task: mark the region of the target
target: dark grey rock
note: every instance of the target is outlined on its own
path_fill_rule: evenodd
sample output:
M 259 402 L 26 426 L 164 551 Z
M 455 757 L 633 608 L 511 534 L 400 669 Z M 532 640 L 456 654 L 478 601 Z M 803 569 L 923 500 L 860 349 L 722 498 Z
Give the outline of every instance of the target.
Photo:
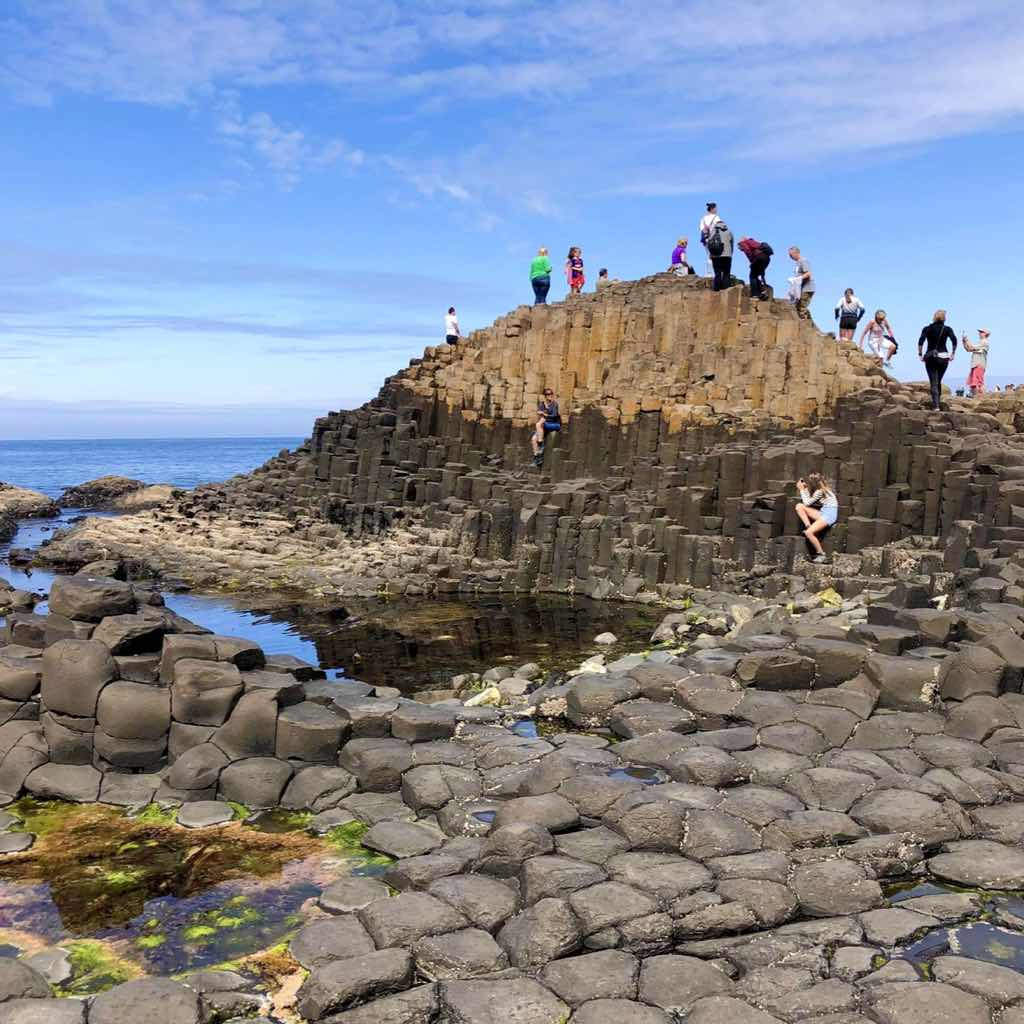
M 877 985 L 867 991 L 865 999 L 871 1018 L 879 1024 L 991 1024 L 991 1014 L 984 1001 L 949 985 L 936 982 L 909 982 Z
M 594 999 L 616 999 L 631 1000 L 636 998 L 639 969 L 639 962 L 631 954 L 619 951 L 607 950 L 561 960 L 546 965 L 538 979 L 565 1002 L 574 1007 Z
M 443 838 L 439 833 L 418 824 L 395 820 L 387 820 L 375 825 L 365 833 L 361 840 L 362 844 L 369 849 L 376 850 L 399 859 L 421 856 L 437 849 L 442 844 Z
M 184 658 L 173 663 L 174 682 L 171 688 L 173 717 L 176 721 L 195 725 L 220 726 L 225 722 L 243 691 L 243 685 L 238 667 L 227 663 Z
M 519 910 L 519 899 L 515 889 L 504 883 L 479 875 L 457 874 L 436 880 L 429 886 L 428 893 L 441 900 L 463 915 L 472 924 L 489 932 L 495 932 Z
M 645 891 L 667 901 L 713 884 L 713 877 L 704 865 L 677 855 L 650 853 L 628 853 L 612 857 L 605 866 L 612 880 Z
M 411 956 L 406 950 L 384 949 L 345 960 L 334 961 L 314 969 L 299 988 L 296 1005 L 301 1015 L 312 1020 L 320 1020 L 330 1013 L 342 1010 L 358 1002 L 409 987 L 413 978 L 413 965 Z
M 569 1018 L 569 1008 L 539 983 L 530 978 L 448 981 L 439 984 L 441 1019 L 456 1024 L 493 1024 L 499 1019 L 516 1024 L 564 1024 Z
M 699 999 L 715 995 L 731 995 L 734 985 L 730 978 L 716 967 L 692 957 L 669 955 L 649 957 L 641 966 L 639 984 L 639 996 L 642 1001 L 660 1008 L 671 1014 L 686 1015 Z
M 413 947 L 413 955 L 417 970 L 423 976 L 430 980 L 450 980 L 482 977 L 504 970 L 509 966 L 508 956 L 495 941 L 489 932 L 475 928 L 468 928 L 446 934 L 426 937 L 417 941 Z
M 92 737 L 96 754 L 106 763 L 121 768 L 156 768 L 163 762 L 166 749 L 166 735 L 157 739 L 127 739 L 111 736 L 98 727 Z
M 350 914 L 369 906 L 372 902 L 389 897 L 388 887 L 383 883 L 373 878 L 354 876 L 340 879 L 322 892 L 318 900 L 318 906 L 332 914 Z
M 454 734 L 456 725 L 455 713 L 453 709 L 437 705 L 430 705 L 414 701 L 401 701 L 391 718 L 391 731 L 393 736 L 411 742 L 422 742 L 449 738 Z
M 565 831 L 576 826 L 579 820 L 579 815 L 575 807 L 563 797 L 554 793 L 537 796 L 524 797 L 507 801 L 501 805 L 494 820 L 494 828 L 499 829 L 512 823 L 538 825 L 551 832 Z
M 89 1013 L 89 1024 L 125 1024 L 129 1021 L 159 1021 L 163 1024 L 197 1024 L 201 1021 L 199 997 L 197 993 L 176 982 L 162 978 L 144 978 L 117 986 L 96 996 L 91 1005 Z
M 218 801 L 195 801 L 183 805 L 179 810 L 177 816 L 177 823 L 187 828 L 202 828 L 220 825 L 230 822 L 234 819 L 234 810 L 228 805 Z
M 128 739 L 165 740 L 171 723 L 170 704 L 170 694 L 168 690 L 144 684 L 125 681 L 114 681 L 105 687 L 99 698 L 97 710 L 97 724 L 110 736 Z
M 536 970 L 553 960 L 567 955 L 579 949 L 582 943 L 582 934 L 579 921 L 567 901 L 560 899 L 546 899 L 540 901 L 508 921 L 498 934 L 497 941 L 507 953 L 511 964 L 525 970 Z
M 794 868 L 791 886 L 799 900 L 801 913 L 813 917 L 829 917 L 857 913 L 873 909 L 881 905 L 884 899 L 878 882 L 868 878 L 863 868 L 853 862 L 842 860 L 829 860 L 798 865 Z
M 606 880 L 606 874 L 602 869 L 590 863 L 556 855 L 534 857 L 524 863 L 520 875 L 523 904 L 528 906 L 542 899 L 564 897 L 571 893 Z
M 83 765 L 63 765 L 50 763 L 37 768 L 28 775 L 24 784 L 27 791 L 40 799 L 56 799 L 82 803 L 94 802 L 98 799 L 101 779 L 101 773 L 91 766 Z
M 247 757 L 274 756 L 277 748 L 278 702 L 276 694 L 264 689 L 242 694 L 234 705 L 226 722 L 212 733 L 211 741 L 226 753 L 232 760 Z
M 584 936 L 591 936 L 604 930 L 619 926 L 626 922 L 654 914 L 659 908 L 659 902 L 653 895 L 617 881 L 604 882 L 572 893 L 569 897 L 569 904 L 580 923 Z
M 100 693 L 109 682 L 116 678 L 116 665 L 108 649 L 96 640 L 60 640 L 46 649 L 42 656 L 41 698 L 44 706 L 51 711 L 79 717 L 95 717 Z
M 404 892 L 395 897 L 374 902 L 359 912 L 359 917 L 378 948 L 398 946 L 409 946 L 427 935 L 437 935 L 467 927 L 467 920 L 452 907 L 434 897 L 422 892 Z
M 203 743 L 188 750 L 171 765 L 167 775 L 168 784 L 178 790 L 206 790 L 216 786 L 222 772 L 229 763 L 229 759 L 219 748 L 210 743 Z
M 903 832 L 930 842 L 937 842 L 959 838 L 959 832 L 939 803 L 920 793 L 893 789 L 879 789 L 858 800 L 850 809 L 850 816 L 856 821 L 875 833 L 894 833 Z
M 1024 851 L 989 840 L 963 840 L 948 844 L 944 851 L 928 861 L 929 870 L 940 878 L 966 886 L 987 889 L 1003 890 L 1024 888 Z
M 959 956 L 941 956 L 932 961 L 934 979 L 979 997 L 998 1009 L 1011 1004 L 1024 1004 L 1024 977 L 1020 972 L 1008 967 Z
M 31 848 L 34 843 L 35 837 L 33 834 L 21 832 L 0 833 L 0 855 L 14 854 L 23 852 Z
M 131 614 L 105 616 L 92 632 L 91 639 L 104 643 L 110 650 L 113 655 L 122 656 L 159 652 L 166 628 L 163 622 L 143 615 Z
M 718 811 L 690 811 L 688 817 L 686 835 L 681 845 L 683 855 L 701 861 L 712 858 L 753 852 L 761 848 L 761 839 L 757 832 L 740 819 Z
M 697 718 L 692 712 L 669 704 L 642 698 L 618 704 L 612 710 L 608 718 L 611 729 L 618 735 L 628 739 L 667 730 L 682 733 L 694 732 L 697 727 Z
M 129 584 L 106 577 L 83 575 L 70 576 L 58 576 L 51 586 L 49 597 L 49 608 L 52 613 L 66 616 L 71 619 L 97 623 L 107 616 L 135 613 L 137 603 L 133 589 Z
M 572 1016 L 572 1024 L 671 1024 L 671 1019 L 664 1011 L 642 1003 L 618 999 L 597 999 L 581 1005 Z
M 403 740 L 382 738 L 356 738 L 347 742 L 341 751 L 339 763 L 357 778 L 361 789 L 374 792 L 396 792 L 401 788 L 402 774 L 412 766 L 412 754 L 410 744 Z
M 303 702 L 281 709 L 277 719 L 276 748 L 277 757 L 283 760 L 291 759 L 332 764 L 336 762 L 343 732 L 347 725 L 337 714 L 318 704 L 310 702 Z
M 570 684 L 566 695 L 567 717 L 580 728 L 591 728 L 607 725 L 610 713 L 615 706 L 640 696 L 640 687 L 634 678 L 607 675 L 579 675 Z
M 86 1002 L 70 998 L 51 998 L 47 999 L 31 998 L 29 999 L 13 999 L 0 1005 L 0 1020 L 5 1024 L 86 1024 Z
M 249 808 L 264 808 L 277 806 L 286 786 L 293 774 L 292 769 L 287 763 L 271 758 L 248 758 L 231 764 L 220 773 L 219 792 L 224 799 L 238 802 Z
M 310 970 L 328 963 L 355 957 L 374 952 L 376 947 L 366 930 L 355 915 L 348 914 L 311 922 L 300 929 L 292 939 L 289 946 L 292 956 L 304 967 Z
M 281 799 L 281 806 L 288 809 L 308 809 L 318 813 L 338 806 L 341 801 L 353 793 L 356 788 L 356 780 L 349 772 L 339 767 L 316 766 L 303 769 L 297 773 L 287 787 Z
M 431 1024 L 435 1021 L 438 1009 L 437 986 L 432 983 L 423 985 L 393 995 L 377 998 L 367 1004 L 327 1017 L 328 1024 Z M 247 1022 L 237 1021 L 228 1024 L 247 1024 Z

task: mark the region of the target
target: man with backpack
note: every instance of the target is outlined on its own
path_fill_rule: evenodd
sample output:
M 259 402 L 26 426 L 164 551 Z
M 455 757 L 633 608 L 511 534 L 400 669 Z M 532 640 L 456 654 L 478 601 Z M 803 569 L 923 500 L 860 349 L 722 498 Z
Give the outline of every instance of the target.
M 750 263 L 749 281 L 750 297 L 757 300 L 766 296 L 767 284 L 765 280 L 765 273 L 770 262 L 773 251 L 769 244 L 748 237 L 741 240 L 738 245 L 739 249 L 746 255 Z
M 719 291 L 729 288 L 731 284 L 731 267 L 733 255 L 734 241 L 733 234 L 722 219 L 717 219 L 711 224 L 707 239 L 706 246 L 714 271 L 713 291 Z

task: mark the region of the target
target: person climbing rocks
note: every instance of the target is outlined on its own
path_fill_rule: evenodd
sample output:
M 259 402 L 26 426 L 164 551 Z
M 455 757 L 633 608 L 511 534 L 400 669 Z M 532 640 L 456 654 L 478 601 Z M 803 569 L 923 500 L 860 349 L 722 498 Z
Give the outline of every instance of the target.
M 731 286 L 731 270 L 734 247 L 734 238 L 733 234 L 726 224 L 719 218 L 712 224 L 707 241 L 707 248 L 714 270 L 713 291 L 725 290 Z
M 684 237 L 680 237 L 677 241 L 672 253 L 669 271 L 679 276 L 685 276 L 691 274 L 691 268 L 687 259 L 688 238 Z
M 978 329 L 978 342 L 974 345 L 970 341 L 965 331 L 962 336 L 962 342 L 964 349 L 972 354 L 970 371 L 967 380 L 967 387 L 971 397 L 983 394 L 985 390 L 985 378 L 989 348 L 989 340 L 990 332 L 986 329 Z M 1009 385 L 1006 390 L 1010 390 Z
M 560 431 L 562 423 L 558 402 L 552 390 L 545 387 L 542 398 L 537 407 L 538 416 L 534 433 L 531 438 L 534 465 L 540 467 L 543 463 L 546 438 L 550 432 Z
M 534 305 L 546 304 L 551 282 L 552 265 L 548 255 L 548 249 L 544 247 L 539 247 L 537 256 L 531 261 L 530 274 L 531 283 L 534 293 Z
M 788 251 L 790 258 L 795 262 L 795 270 L 794 277 L 790 278 L 791 289 L 790 293 L 795 302 L 798 316 L 802 319 L 810 319 L 809 307 L 815 291 L 815 282 L 809 262 L 802 256 L 799 247 L 791 246 Z
M 448 311 L 445 318 L 445 340 L 448 345 L 456 345 L 460 337 L 460 329 L 455 307 L 449 307 Z
M 717 212 L 717 204 L 709 201 L 706 205 L 706 213 L 701 219 L 699 223 L 699 236 L 701 243 L 707 251 L 709 237 L 714 226 L 720 219 Z M 707 255 L 710 264 L 711 254 L 708 250 Z
M 771 258 L 774 253 L 770 245 L 747 236 L 738 243 L 738 247 L 747 257 L 750 264 L 749 277 L 750 298 L 759 299 L 766 297 L 768 287 L 765 278 L 765 274 Z
M 924 364 L 929 380 L 932 411 L 939 411 L 941 407 L 942 379 L 956 353 L 957 339 L 955 333 L 946 323 L 946 310 L 940 309 L 934 313 L 932 322 L 922 329 L 918 343 L 918 355 Z M 953 345 L 951 351 L 947 350 L 947 341 Z
M 861 349 L 866 352 L 869 350 L 879 359 L 879 363 L 889 367 L 892 358 L 898 350 L 898 344 L 895 339 L 893 330 L 887 319 L 886 310 L 878 309 L 866 325 L 861 335 L 860 342 Z M 865 349 L 865 341 L 868 347 Z
M 582 251 L 580 247 L 574 246 L 569 249 L 565 267 L 566 278 L 571 294 L 579 294 L 583 289 L 585 282 L 584 266 L 582 256 Z
M 834 314 L 839 327 L 839 340 L 852 342 L 857 327 L 866 310 L 863 304 L 855 294 L 853 288 L 846 288 L 843 295 L 837 303 L 834 309 Z
M 820 473 L 811 473 L 804 479 L 798 480 L 796 485 L 801 499 L 795 506 L 795 510 L 804 527 L 803 535 L 816 554 L 811 560 L 817 564 L 824 564 L 827 560 L 824 550 L 818 536 L 837 522 L 839 513 L 838 499 L 830 483 Z

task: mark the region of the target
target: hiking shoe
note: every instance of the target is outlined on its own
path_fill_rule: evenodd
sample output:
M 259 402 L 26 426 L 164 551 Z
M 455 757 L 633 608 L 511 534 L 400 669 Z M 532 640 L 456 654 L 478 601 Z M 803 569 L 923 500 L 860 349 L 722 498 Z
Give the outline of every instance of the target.
M 533 465 L 538 468 L 542 467 L 543 463 L 543 452 L 533 456 Z
M 824 554 L 820 554 L 815 556 L 812 560 L 812 564 L 827 564 L 827 558 Z

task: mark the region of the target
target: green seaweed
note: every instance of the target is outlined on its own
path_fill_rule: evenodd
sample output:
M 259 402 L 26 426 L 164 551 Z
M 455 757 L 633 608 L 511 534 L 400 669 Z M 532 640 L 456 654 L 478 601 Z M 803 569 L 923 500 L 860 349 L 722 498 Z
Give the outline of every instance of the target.
M 167 939 L 166 935 L 159 933 L 155 933 L 142 936 L 135 940 L 135 944 L 139 947 L 145 950 L 150 950 L 158 948 L 166 943 Z
M 55 800 L 41 801 L 31 797 L 24 797 L 4 809 L 19 819 L 19 824 L 12 830 L 32 833 L 38 837 L 49 835 L 63 828 L 67 820 L 81 810 L 77 804 Z
M 177 810 L 173 808 L 164 808 L 155 803 L 150 803 L 134 816 L 135 820 L 151 824 L 176 825 Z
M 341 852 L 356 856 L 367 854 L 366 848 L 362 846 L 361 840 L 370 827 L 361 822 L 355 821 L 333 827 L 324 837 L 329 844 Z
M 118 956 L 100 942 L 92 940 L 81 940 L 65 944 L 73 977 L 63 986 L 62 993 L 68 995 L 90 995 L 99 993 L 137 977 L 142 973 L 138 965 Z
M 207 924 L 195 924 L 186 927 L 182 930 L 181 934 L 184 941 L 190 943 L 202 943 L 208 941 L 217 935 L 217 928 Z

